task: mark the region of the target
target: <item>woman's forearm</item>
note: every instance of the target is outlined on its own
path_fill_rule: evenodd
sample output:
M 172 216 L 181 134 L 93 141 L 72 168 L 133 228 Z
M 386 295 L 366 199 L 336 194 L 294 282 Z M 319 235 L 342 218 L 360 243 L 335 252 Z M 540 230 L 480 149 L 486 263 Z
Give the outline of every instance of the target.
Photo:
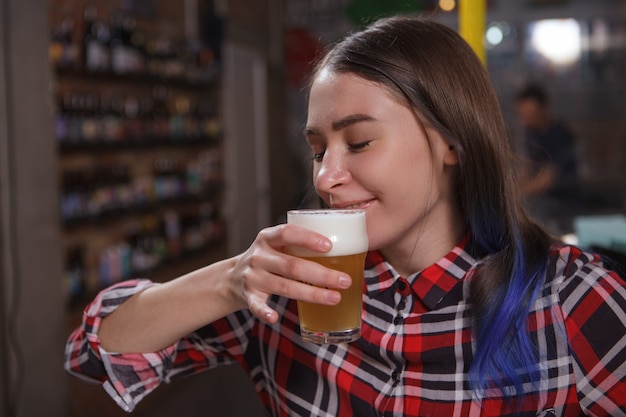
M 102 346 L 107 352 L 128 353 L 146 353 L 159 351 L 199 328 L 243 307 L 236 304 L 225 277 L 229 274 L 234 264 L 234 259 L 228 259 L 197 270 L 161 285 L 153 286 L 132 296 L 110 315 L 103 319 L 98 334 Z

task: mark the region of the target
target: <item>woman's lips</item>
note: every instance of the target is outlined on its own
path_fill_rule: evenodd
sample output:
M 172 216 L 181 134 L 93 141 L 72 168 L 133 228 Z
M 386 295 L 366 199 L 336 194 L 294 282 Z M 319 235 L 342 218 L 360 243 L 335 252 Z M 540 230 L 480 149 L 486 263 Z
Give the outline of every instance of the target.
M 330 206 L 333 208 L 342 209 L 365 209 L 371 205 L 373 201 L 374 200 L 368 200 L 366 201 L 356 202 L 352 202 L 337 204 L 339 203 L 334 203 Z

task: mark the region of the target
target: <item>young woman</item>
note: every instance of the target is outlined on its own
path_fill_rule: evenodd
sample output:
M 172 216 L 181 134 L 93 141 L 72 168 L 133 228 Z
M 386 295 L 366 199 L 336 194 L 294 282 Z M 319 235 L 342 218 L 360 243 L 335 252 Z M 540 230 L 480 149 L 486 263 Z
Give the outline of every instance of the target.
M 333 305 L 340 298 L 335 290 L 351 285 L 348 276 L 285 254 L 285 247 L 299 246 L 324 253 L 332 244 L 323 237 L 288 224 L 262 230 L 246 252 L 160 285 L 143 280 L 124 282 L 102 292 L 86 310 L 83 325 L 72 334 L 67 346 L 66 367 L 71 373 L 103 382 L 109 393 L 128 411 L 161 382 L 224 363 L 239 362 L 248 371 L 271 416 L 626 416 L 626 284 L 617 274 L 604 268 L 599 257 L 554 240 L 527 217 L 517 191 L 504 122 L 485 69 L 468 46 L 454 31 L 440 24 L 408 16 L 380 20 L 338 44 L 320 61 L 311 79 L 306 138 L 312 149 L 314 185 L 323 202 L 334 208 L 358 207 L 366 210 L 370 251 L 366 262 L 362 338 L 350 344 L 320 345 L 300 341 L 295 299 Z

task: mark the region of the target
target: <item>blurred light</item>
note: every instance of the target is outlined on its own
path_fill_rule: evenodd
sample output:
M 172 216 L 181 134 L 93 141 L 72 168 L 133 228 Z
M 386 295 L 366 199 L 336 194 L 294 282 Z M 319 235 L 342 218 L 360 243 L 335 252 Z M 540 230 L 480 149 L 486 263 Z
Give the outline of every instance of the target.
M 444 11 L 448 12 L 453 10 L 456 6 L 456 1 L 454 0 L 439 0 L 439 7 Z
M 535 22 L 531 29 L 531 45 L 541 54 L 549 60 L 558 65 L 567 65 L 579 60 L 581 53 L 581 31 L 580 26 L 575 19 L 548 19 Z
M 492 25 L 487 29 L 486 33 L 486 37 L 487 43 L 491 46 L 495 46 L 499 44 L 503 41 L 504 37 L 504 35 L 502 29 L 497 25 Z
M 485 33 L 485 38 L 487 48 L 493 48 L 502 43 L 515 37 L 514 30 L 508 22 L 504 21 L 496 21 L 488 24 L 487 29 Z
M 561 237 L 564 243 L 571 245 L 577 245 L 579 244 L 579 240 L 576 234 L 574 233 L 569 233 L 571 234 L 566 234 L 562 236 Z

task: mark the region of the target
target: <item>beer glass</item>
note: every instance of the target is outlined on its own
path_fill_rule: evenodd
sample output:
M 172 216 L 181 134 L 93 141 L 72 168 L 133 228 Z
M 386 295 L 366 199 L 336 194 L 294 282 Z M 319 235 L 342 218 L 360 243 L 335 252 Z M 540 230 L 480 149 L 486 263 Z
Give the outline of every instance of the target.
M 286 249 L 290 254 L 317 262 L 329 268 L 344 272 L 351 276 L 352 284 L 348 289 L 340 290 L 341 300 L 339 304 L 331 306 L 298 301 L 298 309 L 301 337 L 306 341 L 317 343 L 332 343 L 351 342 L 357 340 L 361 334 L 361 324 L 364 271 L 364 261 L 368 246 L 365 217 L 365 210 L 321 209 L 306 209 L 287 211 L 287 223 L 301 226 L 324 235 L 332 241 L 331 251 L 324 253 L 314 252 L 301 248 L 293 247 Z

